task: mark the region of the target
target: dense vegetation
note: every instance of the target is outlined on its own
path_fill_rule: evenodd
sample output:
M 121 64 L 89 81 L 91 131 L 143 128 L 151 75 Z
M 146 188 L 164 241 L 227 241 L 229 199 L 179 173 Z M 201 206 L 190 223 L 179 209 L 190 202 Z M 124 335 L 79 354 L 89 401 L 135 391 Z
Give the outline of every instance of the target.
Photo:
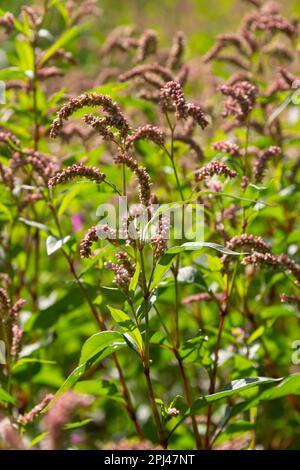
M 299 95 L 300 79 L 299 5 L 291 0 L 281 4 L 256 0 L 221 1 L 217 12 L 213 2 L 158 2 L 118 2 L 118 8 L 105 1 L 46 0 L 37 2 L 13 2 L 12 11 L 0 10 L 1 46 L 0 177 L 0 449 L 300 449 L 299 415 L 300 411 L 300 333 L 299 322 L 300 298 L 299 207 L 300 179 L 299 134 L 300 130 Z M 182 228 L 186 223 L 185 208 L 203 208 L 203 238 L 177 235 L 168 211 L 176 208 Z M 129 211 L 115 227 L 104 212 L 120 205 L 126 195 Z M 152 222 L 143 227 L 139 224 L 144 214 Z M 163 20 L 169 13 L 171 21 L 166 26 Z

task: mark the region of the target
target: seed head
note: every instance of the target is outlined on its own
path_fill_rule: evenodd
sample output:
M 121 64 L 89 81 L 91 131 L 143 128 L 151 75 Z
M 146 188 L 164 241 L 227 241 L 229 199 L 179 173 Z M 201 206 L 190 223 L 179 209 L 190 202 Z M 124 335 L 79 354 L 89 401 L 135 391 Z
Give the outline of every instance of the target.
M 80 244 L 80 254 L 81 258 L 87 258 L 91 256 L 91 248 L 94 242 L 98 241 L 98 239 L 107 239 L 114 244 L 117 235 L 115 230 L 110 227 L 106 224 L 102 225 L 92 226 L 87 232 Z
M 73 180 L 78 177 L 82 178 L 86 178 L 92 181 L 97 183 L 101 183 L 105 178 L 105 174 L 101 173 L 99 169 L 95 167 L 88 167 L 82 164 L 83 163 L 78 163 L 71 166 L 58 173 L 48 181 L 48 187 L 52 189 L 59 184 L 66 183 Z
M 0 18 L 0 27 L 3 27 L 5 30 L 6 34 L 10 34 L 14 29 L 14 22 L 15 18 L 13 14 L 11 12 L 7 12 L 1 17 Z
M 175 35 L 173 39 L 173 41 L 167 60 L 166 64 L 169 69 L 173 70 L 177 69 L 181 65 L 182 57 L 184 53 L 185 47 L 185 37 L 183 32 L 182 31 L 178 31 Z
M 156 126 L 148 125 L 144 125 L 146 126 L 139 127 L 136 129 L 134 133 L 129 136 L 126 140 L 126 147 L 127 149 L 133 145 L 137 140 L 144 139 L 149 140 L 157 144 L 158 145 L 163 145 L 164 141 L 164 133 Z
M 70 421 L 74 412 L 79 408 L 86 408 L 90 406 L 93 400 L 90 396 L 77 394 L 72 391 L 67 391 L 57 399 L 53 406 L 47 414 L 44 420 L 44 425 L 48 434 L 45 440 L 46 442 L 45 448 L 49 450 L 56 450 L 60 448 L 63 435 L 63 426 Z
M 127 153 L 120 153 L 115 159 L 115 163 L 124 163 L 135 175 L 138 181 L 139 187 L 139 198 L 141 203 L 146 207 L 150 206 L 151 196 L 151 180 L 149 175 L 145 167 L 139 166 L 136 160 L 134 160 L 132 156 Z
M 0 132 L 0 142 L 9 145 L 11 141 L 16 147 L 20 147 L 20 142 L 18 138 L 13 134 L 9 131 L 5 130 Z
M 87 114 L 83 116 L 83 121 L 90 126 L 99 133 L 104 140 L 110 141 L 114 140 L 114 135 L 109 126 L 106 117 L 102 118 L 97 117 L 92 114 Z
M 0 313 L 6 313 L 10 312 L 11 306 L 11 301 L 8 295 L 8 294 L 4 288 L 0 288 Z
M 37 74 L 40 81 L 41 80 L 45 80 L 56 77 L 60 77 L 64 75 L 63 70 L 55 66 L 50 66 L 52 67 L 44 67 L 38 70 Z
M 22 340 L 24 332 L 22 328 L 19 325 L 15 324 L 12 327 L 12 337 L 11 356 L 15 359 L 13 360 L 17 360 L 21 349 L 22 344 Z
M 225 102 L 225 110 L 223 114 L 225 117 L 231 115 L 235 116 L 237 120 L 241 122 L 245 120 L 253 109 L 258 91 L 256 87 L 247 81 L 241 81 L 243 82 L 238 82 L 231 86 L 225 85 L 220 86 L 219 89 L 223 95 L 225 95 L 227 98 Z
M 120 75 L 119 79 L 122 83 L 136 78 L 145 78 L 146 74 L 150 73 L 156 75 L 161 78 L 165 82 L 173 80 L 172 72 L 167 68 L 162 66 L 157 63 L 147 64 L 139 65 L 135 67 Z
M 100 107 L 117 122 L 119 123 L 119 128 L 122 124 L 122 127 L 125 133 L 125 128 L 129 132 L 130 128 L 128 123 L 126 119 L 120 109 L 117 103 L 113 102 L 109 96 L 95 93 L 86 93 L 81 95 L 76 98 L 73 98 L 67 103 L 58 111 L 56 119 L 53 121 L 50 132 L 50 136 L 54 138 L 59 134 L 65 120 L 67 120 L 76 111 L 86 106 L 93 107 Z
M 168 81 L 160 91 L 160 102 L 163 113 L 164 112 L 175 109 L 175 114 L 177 119 L 185 119 L 187 116 L 186 104 L 184 94 L 181 86 L 178 82 L 172 81 Z
M 213 144 L 213 148 L 218 151 L 229 154 L 229 155 L 234 156 L 240 156 L 240 149 L 237 144 L 227 141 L 221 141 Z
M 14 172 L 18 170 L 18 169 L 27 165 L 30 165 L 37 174 L 41 177 L 46 185 L 48 181 L 58 169 L 58 165 L 53 157 L 48 156 L 37 151 L 29 150 L 23 150 L 22 154 L 18 152 L 14 152 L 12 156 L 11 165 L 11 170 Z
M 196 173 L 196 181 L 199 182 L 203 181 L 206 178 L 215 175 L 222 175 L 226 177 L 232 178 L 236 176 L 237 175 L 236 171 L 232 170 L 227 166 L 223 163 L 218 161 L 211 161 L 204 166 L 199 170 Z
M 187 103 L 186 106 L 186 114 L 194 119 L 195 121 L 202 129 L 203 130 L 208 126 L 208 122 L 201 107 L 198 105 L 191 103 Z
M 281 150 L 279 147 L 275 146 L 271 146 L 266 150 L 258 157 L 256 159 L 253 164 L 254 168 L 253 175 L 256 183 L 260 183 L 263 179 L 268 161 L 274 156 L 280 154 Z
M 141 36 L 138 42 L 137 51 L 137 62 L 142 62 L 151 55 L 156 53 L 158 40 L 156 31 L 151 30 L 146 30 Z
M 169 225 L 167 218 L 162 216 L 159 220 L 157 233 L 152 237 L 151 242 L 154 252 L 154 256 L 156 260 L 160 258 L 164 253 L 168 247 L 168 237 L 170 228 Z
M 36 417 L 37 418 L 40 415 L 44 408 L 49 404 L 52 399 L 54 395 L 52 394 L 48 394 L 42 399 L 43 400 L 39 403 L 33 408 L 27 414 L 19 416 L 18 421 L 20 424 L 25 425 L 32 423 Z
M 295 278 L 298 284 L 300 281 L 300 267 L 295 261 L 290 258 L 285 254 L 282 254 L 277 257 L 270 253 L 262 253 L 254 252 L 253 254 L 244 258 L 241 263 L 245 265 L 249 264 L 260 265 L 264 265 L 269 266 L 282 271 L 289 271 Z

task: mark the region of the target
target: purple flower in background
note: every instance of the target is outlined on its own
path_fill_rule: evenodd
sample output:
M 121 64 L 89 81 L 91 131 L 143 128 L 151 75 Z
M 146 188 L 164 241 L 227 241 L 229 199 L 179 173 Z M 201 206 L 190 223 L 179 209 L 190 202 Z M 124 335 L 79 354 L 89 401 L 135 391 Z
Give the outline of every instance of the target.
M 80 213 L 76 213 L 78 214 L 74 214 L 71 219 L 72 221 L 72 223 L 73 231 L 76 232 L 80 231 L 82 229 L 82 225 L 83 221 L 82 217 Z
M 70 441 L 72 445 L 76 445 L 82 443 L 83 441 L 83 436 L 81 434 L 77 433 L 73 433 L 70 437 Z

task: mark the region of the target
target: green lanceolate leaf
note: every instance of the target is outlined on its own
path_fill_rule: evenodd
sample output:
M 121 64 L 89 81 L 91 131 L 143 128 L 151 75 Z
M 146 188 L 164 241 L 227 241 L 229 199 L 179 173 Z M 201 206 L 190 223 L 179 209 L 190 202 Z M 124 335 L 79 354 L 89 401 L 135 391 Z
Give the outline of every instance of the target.
M 250 400 L 245 401 L 234 406 L 231 411 L 231 416 L 234 416 L 242 412 L 257 406 L 264 401 L 269 401 L 281 398 L 290 395 L 300 395 L 300 373 L 296 373 L 298 374 L 293 374 L 283 379 L 279 379 L 280 383 L 276 383 L 259 392 L 255 397 Z
M 242 392 L 255 387 L 264 387 L 264 390 L 252 400 L 240 403 L 231 408 L 228 412 L 229 416 L 232 417 L 250 408 L 258 405 L 260 401 L 278 398 L 290 394 L 300 394 L 300 374 L 296 374 L 285 378 L 279 378 L 277 379 L 265 377 L 252 377 L 234 380 L 225 386 L 221 391 L 208 395 L 196 399 L 192 405 L 178 421 L 171 431 L 170 436 L 186 418 L 192 415 L 196 415 L 204 408 L 210 404 L 214 403 L 223 399 L 237 395 Z
M 193 338 L 188 340 L 183 343 L 179 351 L 181 359 L 186 362 L 196 362 L 201 356 L 201 351 L 204 344 L 207 340 L 207 338 L 203 332 L 199 331 L 197 335 Z
M 74 391 L 80 393 L 93 395 L 101 397 L 105 397 L 119 402 L 123 402 L 123 397 L 119 392 L 116 384 L 110 381 L 106 380 L 85 380 L 77 382 L 74 387 Z
M 86 25 L 81 24 L 81 25 L 73 27 L 64 32 L 44 54 L 40 62 L 41 66 L 45 64 L 53 55 L 59 49 L 66 46 L 66 45 L 82 32 L 86 27 Z
M 108 306 L 108 308 L 113 318 L 118 324 L 121 330 L 125 335 L 130 337 L 140 352 L 143 350 L 143 342 L 142 337 L 140 332 L 134 323 L 126 313 L 121 310 Z
M 131 279 L 129 286 L 129 294 L 131 297 L 131 299 L 134 295 L 135 291 L 137 287 L 138 282 L 140 273 L 140 265 L 141 264 L 137 263 L 134 275 L 133 276 Z
M 264 377 L 250 377 L 248 378 L 234 380 L 228 384 L 219 392 L 210 395 L 206 395 L 196 400 L 193 404 L 189 411 L 189 414 L 195 414 L 201 409 L 208 404 L 213 403 L 224 398 L 227 398 L 237 394 L 248 389 L 258 386 L 273 383 L 277 383 L 283 379 L 276 379 Z
M 232 255 L 237 256 L 243 254 L 238 252 L 233 251 L 221 245 L 213 243 L 207 242 L 187 242 L 179 246 L 173 247 L 166 251 L 160 260 L 155 269 L 152 277 L 152 281 L 150 286 L 150 290 L 152 290 L 157 286 L 163 275 L 167 272 L 171 265 L 175 256 L 180 253 L 191 251 L 198 251 L 204 248 L 210 248 L 215 250 L 223 254 Z
M 71 373 L 55 395 L 44 411 L 45 412 L 52 406 L 59 396 L 75 385 L 76 382 L 93 366 L 111 354 L 126 346 L 127 344 L 121 333 L 110 331 L 105 331 L 94 334 L 84 344 L 81 353 L 81 355 L 78 367 Z
M 0 388 L 0 402 L 9 403 L 15 405 L 16 405 L 16 400 L 6 391 L 1 387 Z

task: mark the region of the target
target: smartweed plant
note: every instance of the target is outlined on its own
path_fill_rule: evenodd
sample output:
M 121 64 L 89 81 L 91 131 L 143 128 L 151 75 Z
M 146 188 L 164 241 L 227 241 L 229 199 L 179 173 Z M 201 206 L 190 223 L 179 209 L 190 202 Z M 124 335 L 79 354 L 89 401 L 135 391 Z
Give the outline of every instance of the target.
M 211 48 L 196 60 L 187 60 L 185 33 L 178 31 L 165 49 L 154 30 L 119 25 L 96 47 L 97 61 L 90 71 L 84 54 L 95 47 L 89 40 L 89 32 L 105 13 L 96 1 L 44 1 L 13 12 L 1 11 L 0 23 L 5 63 L 0 71 L 0 81 L 5 84 L 0 123 L 0 285 L 1 376 L 0 399 L 0 446 L 4 449 L 299 449 L 300 375 L 295 346 L 300 337 L 299 172 L 299 110 L 296 98 L 299 68 L 299 31 L 297 19 L 284 17 L 277 2 L 240 1 L 246 13 L 237 32 L 218 35 Z

